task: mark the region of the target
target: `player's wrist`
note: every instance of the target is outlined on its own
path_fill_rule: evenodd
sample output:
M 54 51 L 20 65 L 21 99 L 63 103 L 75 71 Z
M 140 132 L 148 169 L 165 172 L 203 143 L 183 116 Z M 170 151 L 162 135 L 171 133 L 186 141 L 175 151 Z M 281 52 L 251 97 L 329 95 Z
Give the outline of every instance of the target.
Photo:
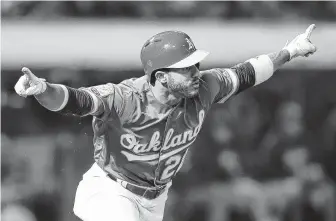
M 33 84 L 34 86 L 35 84 L 36 89 L 34 93 L 33 94 L 34 96 L 38 96 L 44 93 L 45 93 L 46 89 L 47 91 L 48 86 L 46 80 L 42 78 L 39 78 L 35 80 Z
M 40 89 L 39 94 L 44 93 L 46 91 L 47 87 L 47 83 L 45 79 L 41 79 L 40 77 L 41 91 Z
M 59 84 L 53 84 L 42 81 L 44 82 L 40 84 L 45 84 L 45 91 L 43 92 L 34 94 L 34 96 L 36 99 L 42 106 L 51 111 L 59 111 L 63 109 L 66 105 L 68 102 L 69 98 L 69 94 L 68 90 L 65 85 Z
M 284 50 L 288 52 L 289 54 L 289 60 L 290 60 L 296 56 L 298 50 L 297 49 L 294 45 L 287 45 L 289 46 L 285 46 L 282 50 Z

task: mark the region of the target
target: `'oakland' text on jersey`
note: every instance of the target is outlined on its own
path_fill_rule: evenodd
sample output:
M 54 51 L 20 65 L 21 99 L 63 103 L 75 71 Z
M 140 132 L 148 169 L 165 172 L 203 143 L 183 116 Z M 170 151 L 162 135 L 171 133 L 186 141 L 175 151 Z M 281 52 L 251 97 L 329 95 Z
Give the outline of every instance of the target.
M 108 83 L 83 89 L 92 93 L 100 100 L 98 110 L 101 114 L 93 118 L 94 140 L 94 157 L 99 166 L 112 175 L 134 184 L 151 187 L 164 185 L 169 182 L 181 168 L 189 147 L 196 139 L 206 115 L 212 104 L 225 101 L 237 91 L 238 81 L 236 73 L 230 69 L 212 69 L 201 72 L 202 79 L 197 97 L 182 99 L 176 106 L 170 106 L 163 104 L 155 98 L 150 89 L 146 76 L 127 80 L 117 84 Z

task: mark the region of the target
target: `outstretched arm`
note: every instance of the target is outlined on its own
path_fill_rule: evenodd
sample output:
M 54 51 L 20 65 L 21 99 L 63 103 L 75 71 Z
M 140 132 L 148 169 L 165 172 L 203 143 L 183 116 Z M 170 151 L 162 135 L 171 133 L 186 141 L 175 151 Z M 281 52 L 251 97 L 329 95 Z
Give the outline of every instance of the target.
M 32 95 L 34 95 L 37 101 L 43 106 L 49 110 L 58 112 L 66 114 L 70 114 L 78 116 L 85 116 L 90 114 L 94 115 L 99 114 L 103 111 L 98 108 L 104 106 L 98 104 L 102 102 L 94 95 L 92 95 L 92 92 L 76 89 L 59 84 L 52 84 L 45 82 L 45 80 L 37 77 L 27 68 L 23 67 L 22 71 L 24 74 L 15 85 L 15 89 L 17 93 L 21 96 L 26 97 Z
M 310 41 L 310 36 L 315 26 L 314 24 L 308 27 L 305 33 L 299 35 L 295 38 L 280 51 L 268 54 L 261 55 L 229 68 L 218 68 L 202 71 L 202 78 L 210 85 L 209 89 L 212 96 L 212 102 L 217 103 L 223 103 L 232 96 L 241 92 L 249 88 L 257 85 L 269 79 L 273 74 L 277 70 L 289 61 L 296 57 L 302 56 L 306 57 L 316 52 L 316 48 Z
M 307 57 L 312 54 L 316 52 L 316 48 L 310 41 L 310 37 L 312 32 L 315 28 L 314 23 L 307 28 L 305 32 L 299 35 L 295 38 L 289 43 L 281 50 L 277 52 L 272 53 L 265 55 L 261 55 L 255 58 L 250 59 L 243 63 L 237 65 L 233 67 L 238 77 L 239 81 L 239 88 L 238 92 L 243 90 L 251 86 L 257 85 L 265 81 L 271 77 L 275 71 L 282 67 L 286 63 L 296 57 L 303 56 Z

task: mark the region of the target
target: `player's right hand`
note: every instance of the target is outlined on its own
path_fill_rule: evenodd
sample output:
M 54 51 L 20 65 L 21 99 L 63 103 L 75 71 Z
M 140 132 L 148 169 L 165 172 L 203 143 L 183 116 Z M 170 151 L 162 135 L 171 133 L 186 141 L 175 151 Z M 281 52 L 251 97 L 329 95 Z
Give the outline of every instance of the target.
M 32 95 L 37 95 L 42 93 L 46 90 L 47 86 L 45 79 L 39 78 L 34 75 L 28 68 L 24 67 L 22 69 L 23 74 L 19 79 L 16 84 L 14 88 L 17 94 L 23 97 L 26 97 Z
M 290 42 L 283 48 L 289 51 L 290 57 L 290 59 L 300 56 L 304 56 L 307 57 L 312 54 L 316 52 L 317 49 L 315 45 L 311 43 L 310 39 L 312 31 L 316 28 L 315 24 L 312 24 L 307 28 L 305 32 L 299 35 Z

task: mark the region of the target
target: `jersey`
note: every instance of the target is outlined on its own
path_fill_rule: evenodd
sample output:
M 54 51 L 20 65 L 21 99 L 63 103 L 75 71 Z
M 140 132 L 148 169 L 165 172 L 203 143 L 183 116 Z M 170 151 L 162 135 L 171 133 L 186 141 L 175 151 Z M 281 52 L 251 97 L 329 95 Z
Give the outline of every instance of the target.
M 217 69 L 201 71 L 201 81 L 198 95 L 192 98 L 184 98 L 176 106 L 168 106 L 161 103 L 157 100 L 152 92 L 146 76 L 124 80 L 118 84 L 107 84 L 90 87 L 83 89 L 95 95 L 99 114 L 93 117 L 92 125 L 94 134 L 94 159 L 103 170 L 118 178 L 137 185 L 148 187 L 161 187 L 170 182 L 182 166 L 185 157 L 191 144 L 195 141 L 207 114 L 213 104 L 224 102 L 237 92 L 239 85 L 239 79 L 232 69 Z

